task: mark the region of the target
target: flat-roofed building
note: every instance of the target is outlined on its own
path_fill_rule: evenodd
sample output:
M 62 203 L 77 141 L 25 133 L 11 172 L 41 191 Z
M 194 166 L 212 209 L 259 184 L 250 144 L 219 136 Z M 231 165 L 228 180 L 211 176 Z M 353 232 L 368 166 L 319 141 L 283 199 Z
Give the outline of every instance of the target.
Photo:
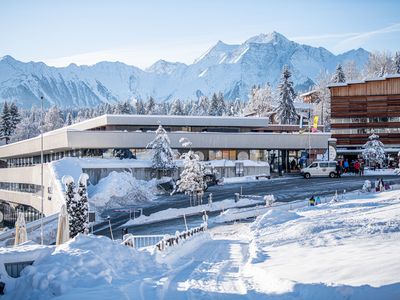
M 326 151 L 330 133 L 303 133 L 295 132 L 296 128 L 289 124 L 286 130 L 282 124 L 279 129 L 280 133 L 276 133 L 277 128 L 268 126 L 268 118 L 252 117 L 219 117 L 173 116 L 139 115 L 104 115 L 99 117 L 88 120 L 43 134 L 44 169 L 45 215 L 57 211 L 63 202 L 63 188 L 59 181 L 61 174 L 54 174 L 54 170 L 50 166 L 50 162 L 57 161 L 66 157 L 96 157 L 105 161 L 113 149 L 128 149 L 138 158 L 150 158 L 147 146 L 155 137 L 155 131 L 160 124 L 166 129 L 173 149 L 181 153 L 188 150 L 180 144 L 181 137 L 192 141 L 192 149 L 197 152 L 202 160 L 265 161 L 271 164 L 272 170 L 277 170 L 279 165 L 283 170 L 290 168 L 290 160 L 295 159 L 297 163 L 302 152 L 311 150 L 312 158 Z M 0 146 L 0 160 L 4 161 L 6 168 L 0 168 L 0 200 L 37 208 L 40 200 L 40 169 L 41 139 L 40 136 L 7 145 Z M 132 160 L 126 160 L 126 167 L 123 160 L 113 168 L 133 170 L 133 176 L 139 176 L 130 165 L 134 164 Z M 97 167 L 92 164 L 85 167 L 89 171 Z M 99 168 L 110 168 L 103 162 Z

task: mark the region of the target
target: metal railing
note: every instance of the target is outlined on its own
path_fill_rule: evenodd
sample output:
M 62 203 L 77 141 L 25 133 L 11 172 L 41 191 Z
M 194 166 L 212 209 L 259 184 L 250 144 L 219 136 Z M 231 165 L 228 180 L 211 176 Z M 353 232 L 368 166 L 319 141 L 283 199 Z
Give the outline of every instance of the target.
M 137 235 L 127 234 L 123 236 L 123 240 L 122 244 L 129 246 L 136 249 L 141 249 L 149 247 L 155 247 L 157 250 L 162 251 L 172 246 L 177 245 L 182 241 L 187 239 L 199 233 L 205 232 L 207 229 L 207 225 L 203 224 L 202 226 L 198 227 L 179 233 L 178 231 L 176 235 Z
M 163 239 L 165 235 L 139 235 L 125 234 L 123 238 L 123 244 L 127 245 L 136 249 L 147 248 L 145 247 L 155 246 L 159 241 Z

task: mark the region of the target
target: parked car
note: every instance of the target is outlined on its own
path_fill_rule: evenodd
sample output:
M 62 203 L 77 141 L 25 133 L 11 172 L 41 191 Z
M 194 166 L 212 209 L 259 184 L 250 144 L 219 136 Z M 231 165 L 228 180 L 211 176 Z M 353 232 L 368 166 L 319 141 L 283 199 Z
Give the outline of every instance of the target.
M 337 162 L 335 161 L 315 161 L 308 166 L 302 169 L 301 168 L 301 173 L 304 177 L 304 178 L 308 179 L 313 176 L 314 177 L 321 177 L 328 176 L 331 178 L 333 178 L 337 176 L 336 171 L 336 166 Z

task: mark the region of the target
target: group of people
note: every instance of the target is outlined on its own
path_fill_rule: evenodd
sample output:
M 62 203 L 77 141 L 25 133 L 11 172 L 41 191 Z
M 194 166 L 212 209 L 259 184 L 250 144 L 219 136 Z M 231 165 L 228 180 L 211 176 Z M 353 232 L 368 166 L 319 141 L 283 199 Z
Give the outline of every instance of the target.
M 356 175 L 363 176 L 365 167 L 363 161 L 356 160 L 351 162 L 351 165 L 347 159 L 343 160 L 341 160 L 337 162 L 336 169 L 337 176 L 340 177 L 342 173 L 347 173 L 354 172 Z
M 309 205 L 311 206 L 315 206 L 321 204 L 321 201 L 319 196 L 318 195 L 315 199 L 314 196 L 312 196 L 309 200 Z

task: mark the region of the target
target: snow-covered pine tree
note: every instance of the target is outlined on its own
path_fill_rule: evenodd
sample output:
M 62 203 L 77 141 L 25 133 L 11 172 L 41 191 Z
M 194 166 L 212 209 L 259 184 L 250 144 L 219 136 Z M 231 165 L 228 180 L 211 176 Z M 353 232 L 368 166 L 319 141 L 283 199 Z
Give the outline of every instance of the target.
M 155 114 L 156 108 L 156 104 L 154 98 L 150 96 L 149 100 L 147 102 L 146 109 L 146 113 L 147 115 L 151 115 Z
M 208 97 L 204 96 L 201 96 L 198 102 L 198 110 L 197 114 L 193 114 L 195 115 L 204 116 L 208 115 L 208 111 L 210 104 Z
M 160 124 L 156 132 L 156 136 L 154 140 L 147 145 L 147 148 L 151 148 L 153 153 L 152 160 L 152 168 L 157 171 L 157 176 L 160 177 L 161 173 L 165 173 L 170 171 L 176 168 L 175 162 L 173 158 L 173 152 L 170 145 L 170 141 L 166 131 Z
M 189 196 L 191 205 L 192 203 L 192 199 L 202 197 L 204 193 L 204 189 L 206 188 L 206 184 L 204 180 L 205 173 L 204 166 L 200 162 L 199 156 L 191 150 L 187 152 L 182 154 L 180 158 L 183 160 L 183 169 L 180 175 L 180 178 L 177 182 L 177 191 L 182 192 Z
M 341 64 L 339 64 L 336 69 L 334 76 L 332 78 L 332 82 L 335 83 L 345 83 L 346 81 L 345 73 L 344 72 Z
M 67 126 L 72 125 L 73 121 L 71 112 L 68 112 L 66 118 L 66 120 L 65 125 Z
M 382 165 L 383 162 L 385 158 L 385 154 L 384 147 L 383 143 L 379 140 L 379 136 L 373 133 L 369 138 L 369 139 L 366 144 L 362 145 L 364 149 L 362 155 L 365 160 L 370 164 L 368 165 Z
M 181 99 L 176 99 L 173 103 L 170 109 L 169 115 L 184 115 L 183 106 L 180 100 Z
M 293 86 L 293 82 L 290 80 L 291 74 L 287 66 L 285 66 L 282 75 L 281 82 L 278 87 L 279 94 L 278 101 L 278 105 L 275 110 L 277 119 L 281 124 L 292 124 L 297 121 L 298 115 L 295 109 L 294 104 L 294 100 L 296 96 Z
M 221 116 L 224 114 L 225 114 L 226 107 L 225 102 L 223 96 L 223 95 L 221 92 L 217 95 L 215 92 L 213 95 L 211 100 L 209 104 L 208 115 L 213 116 Z
M 82 173 L 79 178 L 79 180 L 77 192 L 77 200 L 75 217 L 77 221 L 77 231 L 80 233 L 86 233 L 86 235 L 89 231 L 89 222 L 88 205 L 87 182 L 89 178 L 89 177 L 86 173 Z
M 226 114 L 226 105 L 223 94 L 222 92 L 219 92 L 217 98 L 218 96 L 218 111 L 217 109 L 218 114 L 216 115 L 221 116 L 222 116 Z
M 78 194 L 75 188 L 74 179 L 70 176 L 63 176 L 62 181 L 65 186 L 65 200 L 69 217 L 69 221 L 70 235 L 71 238 L 75 237 L 78 233 L 84 233 L 88 226 L 88 215 L 87 190 L 86 186 L 88 178 L 86 174 L 82 174 L 79 180 Z
M 71 238 L 78 234 L 76 225 L 75 223 L 76 221 L 74 217 L 75 215 L 76 206 L 75 195 L 75 188 L 74 179 L 70 176 L 67 175 L 62 177 L 62 182 L 65 186 L 65 200 L 69 217 L 69 221 L 70 235 Z
M 12 130 L 12 134 L 14 133 L 15 129 L 17 126 L 21 121 L 21 117 L 19 112 L 18 109 L 17 105 L 13 102 L 13 104 L 12 102 L 9 108 L 10 110 L 11 122 Z
M 400 74 L 400 51 L 395 53 L 394 62 L 394 72 L 398 74 Z
M 3 109 L 0 118 L 0 139 L 5 141 L 7 145 L 9 141 L 10 141 L 12 133 L 13 128 L 12 127 L 12 123 L 10 110 L 9 106 L 7 102 L 4 102 Z
M 144 115 L 146 112 L 144 104 L 142 100 L 140 99 L 139 98 L 136 102 L 136 113 L 142 115 Z

